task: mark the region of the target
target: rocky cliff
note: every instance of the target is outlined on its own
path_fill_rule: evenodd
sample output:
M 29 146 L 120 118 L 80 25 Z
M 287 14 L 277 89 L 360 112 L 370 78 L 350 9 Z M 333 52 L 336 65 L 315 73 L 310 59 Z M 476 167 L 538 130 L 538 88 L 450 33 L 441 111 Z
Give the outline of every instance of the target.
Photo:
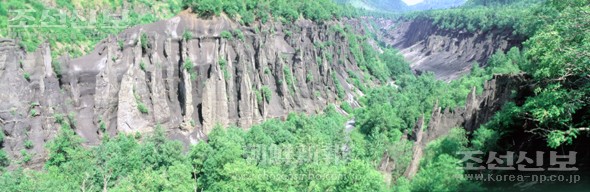
M 467 97 L 466 106 L 454 109 L 443 109 L 436 105 L 434 107 L 430 119 L 419 119 L 412 133 L 414 144 L 412 162 L 405 172 L 405 176 L 412 177 L 417 173 L 424 147 L 429 143 L 448 134 L 452 128 L 464 128 L 468 134 L 470 134 L 491 119 L 495 113 L 502 109 L 505 104 L 509 102 L 522 102 L 525 96 L 532 93 L 531 79 L 522 73 L 518 75 L 496 75 L 484 84 L 484 89 L 482 95 L 476 95 L 475 87 Z
M 58 119 L 66 118 L 70 120 L 75 131 L 90 145 L 97 144 L 102 136 L 120 133 L 144 133 L 152 131 L 156 126 L 162 126 L 170 136 L 186 143 L 193 143 L 205 138 L 215 125 L 248 127 L 269 118 L 284 117 L 290 112 L 318 113 L 328 104 L 343 101 L 354 102 L 358 90 L 347 82 L 349 72 L 362 74 L 350 52 L 345 35 L 329 29 L 333 25 L 341 25 L 335 22 L 319 24 L 306 20 L 300 20 L 292 24 L 274 22 L 248 27 L 238 24 L 224 16 L 206 19 L 200 19 L 188 13 L 182 13 L 176 17 L 151 24 L 130 28 L 99 43 L 91 54 L 77 58 L 62 57 L 52 60 L 50 49 L 46 44 L 33 53 L 25 52 L 14 39 L 0 39 L 0 120 L 0 126 L 7 136 L 2 147 L 17 160 L 25 142 L 32 142 L 33 163 L 40 162 L 45 155 L 44 144 L 53 138 L 59 129 Z
M 408 22 L 397 22 L 377 18 L 374 25 L 366 25 L 369 18 L 328 22 L 320 24 L 305 20 L 287 24 L 270 21 L 265 24 L 256 24 L 250 27 L 241 25 L 224 16 L 205 19 L 184 12 L 175 17 L 147 25 L 132 27 L 99 43 L 93 52 L 78 58 L 64 56 L 54 59 L 47 43 L 32 53 L 26 53 L 15 39 L 0 39 L 0 100 L 0 126 L 7 136 L 2 146 L 15 159 L 19 159 L 26 143 L 33 144 L 26 149 L 33 155 L 33 163 L 42 161 L 45 156 L 44 144 L 55 136 L 60 127 L 59 120 L 66 118 L 87 145 L 96 145 L 104 135 L 147 133 L 160 125 L 173 138 L 188 144 L 203 140 L 215 125 L 248 127 L 269 118 L 281 118 L 292 112 L 317 113 L 329 104 L 345 101 L 355 105 L 355 100 L 361 93 L 348 80 L 350 75 L 364 77 L 350 51 L 346 35 L 338 30 L 332 30 L 334 25 L 352 24 L 360 32 L 367 29 L 376 34 L 378 41 L 400 49 L 416 71 L 432 71 L 441 79 L 453 79 L 468 71 L 473 62 L 483 63 L 497 49 L 504 50 L 521 42 L 507 31 L 471 32 L 440 30 L 429 20 L 416 20 Z M 457 125 L 478 125 L 496 111 L 491 111 L 473 123 L 473 112 L 476 100 L 463 112 L 442 112 L 436 109 L 432 120 L 439 128 L 429 130 L 422 140 L 426 142 Z M 492 90 L 499 90 L 500 86 L 490 85 Z
M 419 74 L 423 72 L 433 72 L 438 79 L 448 81 L 459 77 L 468 73 L 475 62 L 484 67 L 489 57 L 498 50 L 505 52 L 512 47 L 520 47 L 525 38 L 513 34 L 511 29 L 494 29 L 486 31 L 479 30 L 472 32 L 465 30 L 450 30 L 442 29 L 429 19 L 416 19 L 408 21 L 395 21 L 387 19 L 383 19 L 365 18 L 366 22 L 374 22 L 366 27 L 376 35 L 379 40 L 387 46 L 392 46 L 399 50 L 410 63 L 412 68 Z

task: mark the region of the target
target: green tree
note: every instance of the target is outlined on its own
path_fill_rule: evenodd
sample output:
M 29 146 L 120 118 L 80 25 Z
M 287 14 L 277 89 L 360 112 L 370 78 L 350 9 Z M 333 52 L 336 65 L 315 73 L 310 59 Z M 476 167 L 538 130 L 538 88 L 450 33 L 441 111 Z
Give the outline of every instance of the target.
M 48 142 L 47 147 L 49 152 L 47 161 L 45 166 L 59 166 L 69 161 L 71 161 L 74 156 L 73 154 L 82 148 L 81 147 L 82 139 L 74 133 L 74 131 L 68 128 L 64 128 L 62 127 L 59 132 L 57 136 L 52 141 Z
M 141 147 L 140 152 L 143 162 L 144 166 L 150 166 L 156 170 L 165 167 L 171 166 L 174 162 L 179 161 L 183 161 L 182 148 L 182 144 L 178 141 L 172 141 L 166 138 L 166 134 L 161 126 L 157 125 L 154 130 L 151 136 L 148 137 Z
M 9 160 L 8 156 L 4 150 L 0 150 L 0 170 L 3 170 L 3 168 L 8 166 L 10 164 L 10 160 Z
M 210 16 L 219 15 L 222 11 L 224 6 L 224 2 L 220 0 L 184 0 L 183 3 L 186 6 L 192 8 L 192 10 L 202 16 L 206 16 L 206 17 Z M 227 7 L 236 8 L 233 6 L 229 6 Z M 229 2 L 226 3 L 229 4 Z
M 548 5 L 559 11 L 556 17 L 547 25 L 543 27 L 524 44 L 527 49 L 525 56 L 530 62 L 523 66 L 524 71 L 532 75 L 539 85 L 535 90 L 534 95 L 528 99 L 522 107 L 523 113 L 519 115 L 523 118 L 530 118 L 534 124 L 532 132 L 546 137 L 549 146 L 555 148 L 565 143 L 570 144 L 578 136 L 580 131 L 585 131 L 590 123 L 585 118 L 577 120 L 576 116 L 582 115 L 584 106 L 588 103 L 589 90 L 587 80 L 590 67 L 590 45 L 584 42 L 590 41 L 590 18 L 580 16 L 590 12 L 590 5 L 585 1 L 547 1 Z
M 428 144 L 425 154 L 424 159 L 416 176 L 412 179 L 411 183 L 412 191 L 480 191 L 481 189 L 477 183 L 468 182 L 464 175 L 464 171 L 460 162 L 457 152 L 463 151 L 467 149 L 466 146 L 468 141 L 466 137 L 465 129 L 455 128 L 446 136 L 438 139 Z
M 455 191 L 464 190 L 464 188 L 461 188 L 461 184 L 466 181 L 463 177 L 463 170 L 458 168 L 462 167 L 459 163 L 460 160 L 451 156 L 447 154 L 443 154 L 436 157 L 429 163 L 422 168 L 412 180 L 412 191 Z
M 141 163 L 143 159 L 140 153 L 140 145 L 133 136 L 121 134 L 114 138 L 105 139 L 98 147 L 94 148 L 95 161 L 97 172 L 97 177 L 101 185 L 114 186 L 119 179 L 124 178 L 133 173 L 133 171 L 144 168 Z
M 385 191 L 384 186 L 384 180 L 381 174 L 368 164 L 357 160 L 352 160 L 346 167 L 344 171 L 341 179 L 337 186 L 337 191 Z
M 0 171 L 2 171 L 4 167 L 7 167 L 10 163 L 10 161 L 7 154 L 6 153 L 3 149 L 0 149 Z M 4 146 L 3 145 L 3 143 L 5 136 L 4 131 L 2 127 L 0 127 L 0 147 Z
M 204 163 L 211 154 L 212 154 L 213 150 L 207 143 L 203 142 L 200 142 L 196 145 L 192 146 L 188 156 L 189 163 L 192 165 L 192 176 L 197 180 L 196 185 L 197 189 L 203 185 L 205 172 L 204 173 L 203 167 L 204 169 Z
M 381 58 L 385 63 L 389 72 L 390 72 L 390 78 L 394 78 L 398 76 L 406 74 L 410 74 L 411 72 L 409 65 L 402 55 L 397 51 L 393 49 L 386 49 L 382 55 L 380 56 Z
M 208 188 L 215 185 L 216 182 L 220 181 L 227 180 L 227 176 L 222 174 L 224 165 L 231 163 L 242 158 L 243 152 L 243 147 L 244 142 L 243 137 L 243 131 L 235 128 L 229 128 L 227 131 L 220 127 L 215 127 L 209 136 L 209 144 L 215 152 L 210 153 L 211 155 L 204 160 L 202 167 L 203 175 L 198 179 L 202 183 L 201 188 Z

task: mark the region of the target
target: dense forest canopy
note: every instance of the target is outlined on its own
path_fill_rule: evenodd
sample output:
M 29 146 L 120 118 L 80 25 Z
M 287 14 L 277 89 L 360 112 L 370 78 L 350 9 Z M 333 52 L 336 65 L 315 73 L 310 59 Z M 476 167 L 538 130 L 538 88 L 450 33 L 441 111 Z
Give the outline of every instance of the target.
M 343 12 L 342 7 L 329 0 L 301 1 L 274 0 L 266 1 L 262 1 L 248 0 L 244 1 L 240 0 L 183 0 L 183 6 L 192 8 L 193 11 L 202 16 L 207 16 L 218 15 L 222 12 L 233 18 L 239 15 L 240 21 L 242 23 L 248 25 L 257 20 L 263 23 L 269 20 L 271 16 L 280 17 L 288 21 L 293 21 L 299 19 L 300 16 L 316 21 L 321 21 L 330 20 L 342 16 Z
M 416 11 L 423 10 L 442 9 L 461 6 L 465 4 L 467 0 L 424 0 L 419 2 L 415 4 L 410 5 L 401 0 L 335 0 L 335 2 L 341 4 L 345 5 L 349 5 L 359 9 L 368 10 L 374 12 L 395 12 L 400 13 L 398 12 Z
M 474 191 L 487 189 L 482 183 L 467 180 L 463 174 L 468 172 L 458 168 L 461 158 L 456 152 L 465 150 L 500 151 L 510 149 L 510 144 L 502 140 L 520 128 L 544 139 L 548 147 L 557 148 L 571 144 L 589 132 L 590 62 L 590 3 L 586 0 L 550 0 L 544 1 L 522 0 L 469 0 L 464 7 L 411 13 L 401 16 L 402 21 L 420 18 L 430 19 L 442 29 L 485 32 L 494 29 L 505 29 L 527 38 L 522 48 L 515 47 L 506 52 L 499 51 L 489 58 L 488 65 L 483 67 L 475 63 L 469 75 L 450 82 L 437 81 L 431 73 L 416 75 L 398 51 L 388 47 L 380 47 L 377 51 L 368 40 L 374 38 L 369 34 L 358 34 L 349 26 L 334 26 L 335 30 L 343 30 L 357 65 L 383 85 L 362 88 L 365 95 L 361 100 L 361 107 L 353 109 L 349 106 L 331 106 L 320 115 L 291 114 L 285 121 L 271 119 L 246 131 L 238 127 L 216 127 L 206 141 L 188 147 L 169 139 L 161 128 L 150 134 L 123 134 L 103 138 L 100 145 L 93 147 L 83 146 L 80 138 L 71 128 L 76 122 L 64 117 L 54 119 L 61 125 L 58 136 L 46 146 L 49 155 L 41 171 L 24 168 L 30 159 L 10 159 L 5 152 L 0 150 L 0 188 L 4 191 L 175 191 L 433 191 Z M 422 116 L 427 120 L 435 105 L 447 110 L 464 106 L 466 97 L 474 87 L 479 94 L 483 89 L 483 83 L 497 74 L 521 74 L 531 75 L 535 92 L 522 103 L 509 103 L 487 123 L 472 134 L 459 127 L 427 145 L 416 177 L 405 178 L 403 171 L 410 165 L 413 143 L 404 139 Z M 257 1 L 253 0 L 184 0 L 168 10 L 175 13 L 187 7 L 202 18 L 224 14 L 244 25 L 263 24 L 274 19 L 289 22 L 301 19 L 323 22 L 366 14 L 349 6 L 341 6 L 329 0 L 288 1 L 284 0 Z M 27 7 L 44 10 L 44 5 L 34 1 L 8 1 L 0 3 L 0 17 L 6 18 L 6 10 Z M 386 176 L 379 170 L 384 154 L 389 154 L 399 166 Z M 156 17 L 135 13 L 128 23 L 136 24 L 156 21 Z M 24 33 L 20 37 L 32 41 L 24 41 L 26 50 L 33 50 L 39 43 L 32 33 Z M 77 6 L 67 1 L 57 1 L 57 6 L 72 9 Z M 53 29 L 44 33 L 80 33 L 67 29 Z M 348 131 L 343 126 L 351 119 L 356 120 L 355 129 Z M 383 177 L 392 177 L 395 183 L 386 184 Z M 350 115 L 343 115 L 337 111 L 337 107 L 345 109 Z M 377 6 L 385 1 L 365 1 Z M 5 137 L 0 130 L 0 147 Z M 11 171 L 5 168 L 11 164 L 17 164 Z M 277 151 L 289 151 L 290 156 L 280 156 L 286 154 Z M 79 47 L 70 47 L 62 52 L 67 52 Z M 82 38 L 89 45 L 93 40 Z M 395 86 L 387 85 L 395 79 Z

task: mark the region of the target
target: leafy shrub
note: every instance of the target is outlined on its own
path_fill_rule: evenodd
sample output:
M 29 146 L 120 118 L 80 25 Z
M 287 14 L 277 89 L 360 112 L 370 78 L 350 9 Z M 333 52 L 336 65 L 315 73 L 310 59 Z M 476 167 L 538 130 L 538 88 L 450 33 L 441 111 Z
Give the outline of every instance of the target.
M 25 164 L 31 161 L 32 160 L 32 156 L 24 149 L 23 149 L 19 152 L 21 152 L 22 159 L 22 163 L 26 163 Z
M 0 146 L 3 142 L 5 137 L 5 135 L 4 131 L 2 127 L 0 127 Z
M 61 78 L 62 74 L 62 69 L 61 62 L 57 61 L 53 61 L 52 63 L 52 67 L 55 74 L 56 74 L 57 78 Z
M 286 81 L 287 85 L 291 91 L 294 91 L 295 87 L 294 86 L 293 78 L 294 78 L 291 71 L 290 67 L 286 66 L 283 69 L 285 81 Z
M 71 125 L 73 125 L 77 124 L 76 121 L 75 116 L 77 115 L 73 112 L 70 112 L 68 115 L 68 119 Z
M 183 1 L 185 6 L 193 8 L 192 9 L 192 10 L 202 16 L 208 17 L 209 16 L 219 15 L 222 11 L 224 3 L 224 1 L 220 0 L 187 0 Z
M 10 162 L 10 158 L 9 160 L 8 156 L 4 150 L 0 150 L 0 170 L 1 170 L 5 167 L 9 166 Z
M 147 107 L 141 100 L 141 99 L 140 95 L 135 92 L 135 88 L 134 87 L 133 92 L 136 101 L 137 107 L 137 108 L 140 112 L 144 114 L 148 114 L 148 112 L 149 112 Z
M 225 79 L 227 79 L 231 78 L 231 74 L 229 72 L 227 68 L 227 62 L 224 58 L 220 58 L 218 61 L 219 64 L 221 69 L 222 69 L 223 74 Z
M 147 106 L 142 102 L 140 101 L 137 102 L 137 107 L 140 112 L 144 114 L 148 114 L 148 110 Z
M 183 38 L 186 42 L 187 41 L 193 38 L 193 35 L 191 31 L 187 30 L 186 29 L 183 33 Z
M 123 50 L 124 48 L 124 41 L 122 40 L 118 40 L 117 42 L 120 50 Z
M 141 61 L 140 64 L 140 68 L 142 71 L 146 71 L 146 69 L 145 62 Z
M 351 106 L 348 102 L 343 102 L 340 106 L 341 109 L 348 113 L 349 113 L 353 112 L 353 108 Z
M 99 127 L 100 131 L 104 133 L 105 131 L 106 133 L 106 129 L 107 127 L 105 121 L 101 119 L 99 119 Z
M 59 123 L 59 124 L 63 123 L 65 119 L 64 118 L 63 114 L 54 114 L 53 117 L 55 119 L 55 123 Z
M 255 16 L 252 12 L 248 11 L 245 11 L 240 13 L 241 17 L 241 23 L 247 25 L 248 25 L 252 24 L 255 20 Z
M 257 103 L 259 104 L 263 102 L 263 98 L 261 92 L 259 90 L 255 90 L 255 95 Z
M 183 66 L 186 70 L 190 72 L 191 70 L 192 72 L 193 65 L 194 64 L 190 61 L 191 60 L 187 58 L 184 62 Z
M 228 31 L 222 31 L 220 34 L 223 39 L 231 40 L 232 38 L 232 34 Z
M 31 77 L 30 73 L 26 72 L 23 74 L 24 79 L 28 81 L 30 81 L 30 77 Z
M 262 95 L 267 103 L 269 103 L 271 100 L 272 96 L 272 92 L 268 86 L 262 86 L 261 89 Z
M 341 84 L 339 80 L 337 78 L 335 73 L 332 73 L 332 79 L 335 85 L 337 95 L 339 99 L 345 99 L 346 95 L 345 89 L 344 88 Z
M 28 149 L 32 149 L 33 147 L 33 142 L 30 140 L 26 140 L 24 143 L 25 148 Z
M 140 38 L 141 42 L 141 46 L 143 50 L 147 50 L 150 46 L 149 39 L 146 33 L 142 33 Z
M 238 38 L 239 40 L 243 41 L 245 37 L 244 36 L 243 32 L 241 30 L 237 29 L 235 30 L 234 31 L 234 36 Z

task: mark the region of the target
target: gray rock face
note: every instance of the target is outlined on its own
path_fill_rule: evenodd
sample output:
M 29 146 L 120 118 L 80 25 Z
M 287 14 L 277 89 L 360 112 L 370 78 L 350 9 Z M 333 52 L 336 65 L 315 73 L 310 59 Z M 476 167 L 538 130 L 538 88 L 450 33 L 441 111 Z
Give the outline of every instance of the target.
M 504 52 L 515 46 L 520 47 L 524 39 L 520 37 L 513 35 L 511 30 L 503 29 L 496 29 L 484 32 L 480 31 L 473 32 L 453 30 L 444 30 L 437 27 L 431 20 L 419 19 L 413 20 L 406 22 L 397 22 L 385 19 L 378 19 L 368 18 L 375 21 L 376 25 L 372 25 L 369 29 L 376 33 L 379 39 L 387 45 L 392 46 L 398 49 L 410 63 L 412 69 L 419 73 L 426 72 L 433 72 L 438 79 L 447 81 L 460 77 L 469 72 L 473 64 L 477 63 L 481 66 L 486 66 L 488 57 L 499 50 Z
M 217 125 L 227 126 L 234 125 L 246 128 L 269 118 L 284 117 L 290 112 L 319 113 L 327 104 L 339 102 L 336 86 L 340 83 L 345 89 L 345 95 L 358 97 L 359 91 L 347 82 L 349 70 L 363 76 L 350 53 L 345 35 L 328 29 L 337 23 L 316 24 L 310 21 L 300 20 L 293 24 L 269 23 L 254 27 L 242 26 L 222 16 L 205 20 L 183 12 L 176 17 L 151 24 L 131 28 L 98 44 L 93 52 L 83 57 L 71 59 L 66 56 L 52 61 L 49 46 L 44 45 L 34 53 L 27 53 L 17 46 L 17 41 L 6 39 L 0 40 L 0 126 L 7 135 L 3 147 L 15 159 L 19 159 L 25 141 L 31 140 L 35 146 L 27 152 L 33 154 L 33 166 L 42 162 L 45 156 L 44 143 L 52 139 L 59 129 L 59 124 L 55 123 L 55 117 L 60 113 L 75 120 L 74 129 L 85 141 L 86 145 L 97 145 L 104 134 L 115 135 L 119 133 L 149 133 L 157 126 L 162 126 L 172 138 L 188 143 L 194 143 L 204 138 Z M 333 42 L 326 46 L 318 47 L 314 45 L 321 42 Z M 101 124 L 106 125 L 106 130 L 99 129 Z M 222 38 L 229 33 L 232 38 Z

